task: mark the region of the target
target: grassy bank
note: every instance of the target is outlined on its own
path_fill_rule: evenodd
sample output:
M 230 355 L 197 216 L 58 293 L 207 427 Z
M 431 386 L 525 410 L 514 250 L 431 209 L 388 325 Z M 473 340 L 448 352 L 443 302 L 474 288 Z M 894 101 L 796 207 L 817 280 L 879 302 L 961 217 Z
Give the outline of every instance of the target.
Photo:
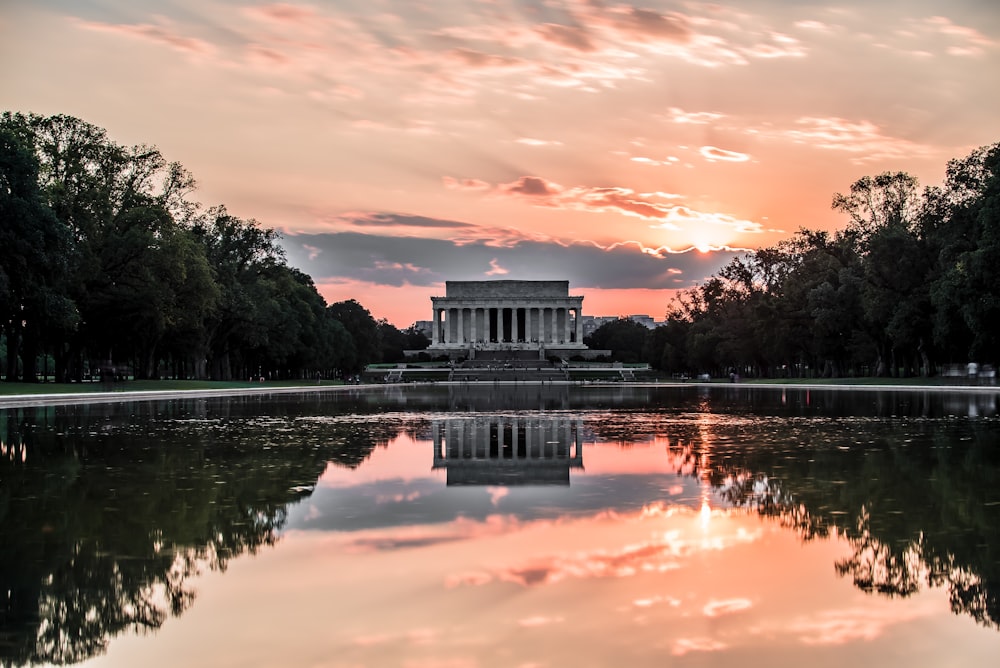
M 207 390 L 252 388 L 315 386 L 316 381 L 298 380 L 257 382 L 241 381 L 160 380 L 131 380 L 113 383 L 89 382 L 60 384 L 56 383 L 34 383 L 0 382 L 0 395 L 64 394 L 117 391 L 124 392 Z M 343 385 L 342 381 L 321 381 L 322 386 Z

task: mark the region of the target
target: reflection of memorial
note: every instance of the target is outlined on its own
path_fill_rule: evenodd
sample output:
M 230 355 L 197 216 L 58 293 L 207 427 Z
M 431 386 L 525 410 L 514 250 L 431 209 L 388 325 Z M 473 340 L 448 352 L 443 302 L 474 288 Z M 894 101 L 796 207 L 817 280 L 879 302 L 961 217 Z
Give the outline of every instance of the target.
M 570 485 L 570 468 L 583 468 L 581 443 L 582 423 L 577 418 L 553 418 L 541 416 L 484 415 L 475 417 L 434 420 L 431 426 L 434 449 L 434 469 L 444 468 L 447 473 L 447 485 L 494 485 L 505 486 L 528 485 Z

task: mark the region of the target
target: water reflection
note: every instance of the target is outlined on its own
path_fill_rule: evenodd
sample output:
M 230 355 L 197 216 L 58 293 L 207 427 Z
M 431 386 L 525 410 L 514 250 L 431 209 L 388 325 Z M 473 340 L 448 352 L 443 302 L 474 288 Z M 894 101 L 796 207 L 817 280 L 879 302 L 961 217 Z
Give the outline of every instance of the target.
M 0 664 L 75 663 L 104 652 L 115 635 L 155 632 L 168 618 L 196 608 L 198 574 L 224 571 L 240 555 L 262 553 L 290 536 L 293 546 L 326 539 L 310 578 L 339 566 L 376 590 L 382 573 L 361 568 L 369 558 L 407 573 L 427 563 L 427 580 L 393 581 L 400 591 L 418 590 L 440 608 L 505 610 L 511 585 L 540 592 L 539 605 L 565 595 L 568 607 L 518 618 L 519 628 L 554 627 L 571 616 L 573 596 L 558 587 L 570 580 L 606 580 L 633 596 L 630 611 L 687 606 L 671 573 L 694 568 L 692 555 L 760 543 L 772 526 L 802 542 L 801 554 L 820 547 L 824 568 L 879 600 L 916 598 L 934 588 L 945 591 L 951 610 L 989 629 L 1000 628 L 1000 428 L 996 394 L 868 393 L 740 387 L 670 389 L 533 387 L 506 389 L 464 387 L 348 392 L 339 395 L 97 405 L 0 411 Z M 729 594 L 700 582 L 703 617 L 714 619 L 765 607 L 757 593 Z M 788 545 L 772 565 L 761 546 L 753 577 L 770 568 L 789 588 L 798 553 Z M 695 636 L 673 639 L 674 654 L 736 647 L 736 640 Z M 344 655 L 369 664 L 387 656 L 347 643 Z M 749 564 L 736 559 L 717 568 L 747 579 Z M 338 583 L 350 600 L 364 600 L 363 586 Z M 620 583 L 628 577 L 656 590 L 645 595 Z M 406 610 L 407 605 L 386 588 L 378 599 Z M 268 583 L 291 577 L 280 566 Z M 638 648 L 649 638 L 627 635 Z M 848 548 L 836 554 L 822 546 L 831 544 Z
M 437 419 L 430 421 L 434 453 L 433 468 L 446 470 L 448 486 L 471 485 L 570 485 L 570 468 L 583 469 L 581 440 L 582 424 L 579 419 L 544 417 L 540 415 L 520 416 L 495 415 Z

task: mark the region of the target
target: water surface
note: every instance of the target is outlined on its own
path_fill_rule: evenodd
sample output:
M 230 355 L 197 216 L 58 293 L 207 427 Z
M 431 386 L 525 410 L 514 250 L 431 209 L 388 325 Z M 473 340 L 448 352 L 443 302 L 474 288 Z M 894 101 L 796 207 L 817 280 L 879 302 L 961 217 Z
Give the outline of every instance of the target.
M 1000 422 L 996 394 L 822 391 L 740 387 L 696 388 L 504 386 L 389 388 L 323 393 L 0 410 L 0 664 L 9 665 L 79 664 L 91 666 L 362 666 L 845 665 L 990 665 L 1000 650 Z

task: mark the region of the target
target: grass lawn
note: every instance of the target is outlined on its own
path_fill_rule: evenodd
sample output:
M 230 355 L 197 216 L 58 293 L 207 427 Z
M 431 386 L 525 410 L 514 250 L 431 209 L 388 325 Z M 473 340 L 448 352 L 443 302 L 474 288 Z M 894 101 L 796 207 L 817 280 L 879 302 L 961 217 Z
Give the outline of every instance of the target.
M 315 386 L 316 381 L 300 380 L 259 382 L 239 381 L 160 380 L 131 380 L 107 384 L 99 382 L 88 382 L 63 384 L 51 383 L 38 383 L 0 382 L 0 395 L 49 394 L 97 392 L 114 391 L 118 392 L 135 391 L 166 391 L 253 388 Z M 324 386 L 343 385 L 342 381 L 324 381 L 320 384 Z

